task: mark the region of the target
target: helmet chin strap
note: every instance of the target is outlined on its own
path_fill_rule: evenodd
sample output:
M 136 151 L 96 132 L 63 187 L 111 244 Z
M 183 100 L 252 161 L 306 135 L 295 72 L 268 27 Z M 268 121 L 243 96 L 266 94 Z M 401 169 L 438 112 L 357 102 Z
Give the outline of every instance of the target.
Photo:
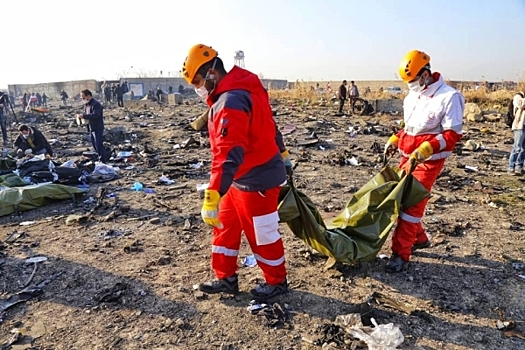
M 205 83 L 207 79 L 208 80 L 213 80 L 214 86 L 213 84 L 213 88 L 208 92 L 210 93 L 214 90 L 216 86 L 215 75 L 216 74 L 211 74 L 207 73 L 207 76 L 205 78 Z M 211 70 L 215 70 L 216 62 L 217 62 L 217 58 L 215 58 L 212 65 Z

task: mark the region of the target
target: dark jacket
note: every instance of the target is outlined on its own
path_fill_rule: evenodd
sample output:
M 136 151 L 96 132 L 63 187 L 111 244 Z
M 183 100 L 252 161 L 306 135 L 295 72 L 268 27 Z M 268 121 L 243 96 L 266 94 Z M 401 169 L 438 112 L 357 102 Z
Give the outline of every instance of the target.
M 2 94 L 1 96 L 0 94 L 0 104 L 4 106 L 0 107 L 0 114 L 3 114 L 5 107 L 7 110 L 7 105 L 9 102 L 8 96 L 6 94 Z
M 83 117 L 88 123 L 88 130 L 93 132 L 96 131 L 100 131 L 104 130 L 103 108 L 101 104 L 96 100 L 93 97 L 89 102 L 85 104 L 84 109 Z
M 49 143 L 41 131 L 33 127 L 29 127 L 30 132 L 27 139 L 23 138 L 20 134 L 16 140 L 15 139 L 14 145 L 15 149 L 21 149 L 24 151 L 28 149 L 32 149 L 34 155 L 38 151 L 45 149 L 47 154 L 53 157 L 53 150 Z M 33 148 L 31 145 L 32 142 Z
M 115 90 L 115 92 L 118 98 L 122 98 L 125 92 L 124 93 L 124 89 L 123 86 L 117 86 Z
M 342 83 L 339 87 L 339 98 L 345 100 L 347 97 L 347 89 L 345 85 L 343 84 Z

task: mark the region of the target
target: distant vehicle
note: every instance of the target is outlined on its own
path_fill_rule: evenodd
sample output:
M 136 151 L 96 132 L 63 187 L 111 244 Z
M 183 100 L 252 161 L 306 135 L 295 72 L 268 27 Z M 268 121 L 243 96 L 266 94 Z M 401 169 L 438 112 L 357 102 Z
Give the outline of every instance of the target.
M 400 87 L 394 86 L 392 87 L 388 87 L 383 90 L 385 92 L 387 92 L 393 95 L 396 95 L 402 93 L 402 89 Z

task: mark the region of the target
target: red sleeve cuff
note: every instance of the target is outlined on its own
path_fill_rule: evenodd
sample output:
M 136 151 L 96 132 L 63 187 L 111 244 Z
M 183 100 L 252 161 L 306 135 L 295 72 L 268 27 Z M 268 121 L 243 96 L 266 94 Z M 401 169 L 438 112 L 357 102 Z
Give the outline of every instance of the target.
M 441 152 L 441 148 L 439 140 L 436 139 L 436 138 L 432 138 L 434 139 L 429 140 L 430 145 L 431 144 L 433 151 L 433 153 L 437 153 Z

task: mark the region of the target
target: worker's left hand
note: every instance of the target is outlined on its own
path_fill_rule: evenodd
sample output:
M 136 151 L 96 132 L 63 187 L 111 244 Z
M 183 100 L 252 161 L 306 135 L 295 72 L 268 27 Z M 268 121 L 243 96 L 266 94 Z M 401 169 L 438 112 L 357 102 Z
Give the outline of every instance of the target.
M 286 150 L 285 151 L 281 153 L 282 158 L 286 169 L 286 173 L 289 175 L 292 171 L 292 167 L 293 167 L 289 156 L 289 152 L 290 151 Z
M 393 134 L 388 140 L 384 148 L 384 154 L 387 156 L 392 156 L 397 152 L 399 139 L 397 135 Z
M 209 225 L 215 227 L 220 228 L 224 227 L 218 218 L 218 208 L 220 199 L 220 195 L 217 190 L 213 190 L 205 189 L 204 202 L 201 211 L 201 215 L 204 222 Z
M 51 160 L 51 155 L 50 154 L 46 154 L 45 157 L 45 158 L 49 160 L 50 158 Z
M 415 150 L 411 153 L 410 159 L 412 159 L 419 163 L 423 162 L 429 158 L 433 153 L 433 149 L 431 145 L 428 141 L 425 141 Z

